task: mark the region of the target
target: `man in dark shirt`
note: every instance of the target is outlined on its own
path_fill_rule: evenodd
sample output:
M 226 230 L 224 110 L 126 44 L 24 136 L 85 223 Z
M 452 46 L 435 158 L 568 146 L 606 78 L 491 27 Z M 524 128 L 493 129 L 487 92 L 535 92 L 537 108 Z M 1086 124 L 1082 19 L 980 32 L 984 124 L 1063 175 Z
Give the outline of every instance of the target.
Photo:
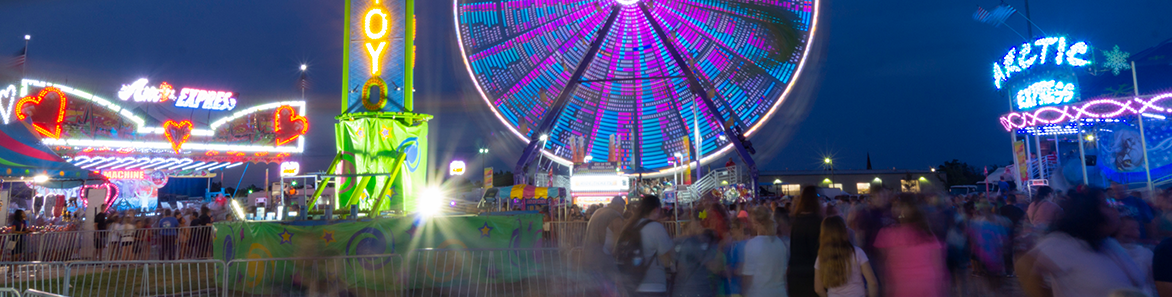
M 196 250 L 198 251 L 197 257 L 211 257 L 211 249 L 212 233 L 210 229 L 206 227 L 211 225 L 212 221 L 210 217 L 210 210 L 206 205 L 201 208 L 200 216 L 192 224 L 192 226 L 196 226 L 205 227 L 196 229 L 198 236 L 196 242 L 197 246 Z
M 95 259 L 100 262 L 107 241 L 108 235 L 106 231 L 108 227 L 107 215 L 98 208 L 94 211 L 98 212 L 95 217 L 95 231 L 93 240 L 96 251 Z
M 1016 206 L 1017 202 L 1016 195 L 1008 195 L 1000 201 L 1003 205 L 998 210 L 1000 215 L 1012 222 L 1013 229 L 1010 232 L 1008 247 L 1012 249 L 1015 244 L 1015 238 L 1020 229 L 1022 221 L 1026 214 L 1020 207 Z M 1003 253 L 1008 275 L 1013 275 L 1013 252 Z

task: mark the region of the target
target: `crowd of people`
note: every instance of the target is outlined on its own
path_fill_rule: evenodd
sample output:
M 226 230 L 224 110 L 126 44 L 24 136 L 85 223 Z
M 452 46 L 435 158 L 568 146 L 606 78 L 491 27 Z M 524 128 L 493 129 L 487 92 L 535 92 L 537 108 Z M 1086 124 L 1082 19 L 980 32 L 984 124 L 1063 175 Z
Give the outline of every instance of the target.
M 0 261 L 67 260 L 79 256 L 84 242 L 92 239 L 93 259 L 98 261 L 141 260 L 165 260 L 206 258 L 211 256 L 212 229 L 208 228 L 188 228 L 210 226 L 214 216 L 208 206 L 197 209 L 161 209 L 154 213 L 138 213 L 134 210 L 118 211 L 112 209 L 95 214 L 92 232 L 31 232 L 29 220 L 23 210 L 16 210 L 10 220 L 11 229 L 4 238 L 5 251 Z
M 615 197 L 607 206 L 588 208 L 583 262 L 596 280 L 599 296 L 1021 296 L 1172 296 L 1172 209 L 1172 191 L 1159 193 L 1149 200 L 1120 186 L 1104 189 L 1083 186 L 1064 193 L 1040 186 L 1030 195 L 1010 193 L 952 196 L 896 192 L 880 189 L 868 197 L 819 197 L 816 187 L 809 186 L 797 198 L 726 205 L 713 195 L 706 195 L 695 207 L 679 210 L 680 217 L 688 219 L 678 231 L 669 233 L 666 222 L 672 218 L 658 197 L 648 194 L 628 205 L 623 197 Z

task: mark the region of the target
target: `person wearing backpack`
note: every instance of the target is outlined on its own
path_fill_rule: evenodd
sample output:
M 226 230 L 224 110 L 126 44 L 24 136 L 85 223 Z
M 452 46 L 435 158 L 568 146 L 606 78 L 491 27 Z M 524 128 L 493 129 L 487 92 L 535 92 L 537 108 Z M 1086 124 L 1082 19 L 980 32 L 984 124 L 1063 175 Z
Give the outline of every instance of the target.
M 665 227 L 657 221 L 661 216 L 661 204 L 659 198 L 653 195 L 644 195 L 636 208 L 633 217 L 628 221 L 621 232 L 617 243 L 614 252 L 623 283 L 623 287 L 631 296 L 650 297 L 668 296 L 667 273 L 673 263 L 674 253 L 673 249 L 674 245 Z

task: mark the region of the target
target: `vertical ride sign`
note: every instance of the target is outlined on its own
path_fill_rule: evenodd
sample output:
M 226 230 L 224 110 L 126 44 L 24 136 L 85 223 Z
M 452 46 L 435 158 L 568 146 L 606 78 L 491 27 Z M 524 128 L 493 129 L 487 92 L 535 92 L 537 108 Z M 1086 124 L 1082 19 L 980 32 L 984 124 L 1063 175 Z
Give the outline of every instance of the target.
M 415 25 L 414 14 L 414 0 L 347 0 L 345 4 L 347 28 L 345 32 L 345 44 L 343 80 L 345 88 L 343 92 L 343 113 L 375 112 L 413 112 L 413 81 Z

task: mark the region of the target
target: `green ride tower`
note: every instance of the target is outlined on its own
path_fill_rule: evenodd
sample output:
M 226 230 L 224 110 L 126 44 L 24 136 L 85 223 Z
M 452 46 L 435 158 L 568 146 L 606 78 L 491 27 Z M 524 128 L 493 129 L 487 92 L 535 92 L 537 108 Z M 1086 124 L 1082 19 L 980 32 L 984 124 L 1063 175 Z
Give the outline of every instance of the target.
M 417 211 L 417 200 L 424 190 L 427 178 L 428 122 L 433 116 L 414 112 L 413 95 L 413 72 L 415 57 L 415 35 L 414 0 L 345 0 L 345 20 L 343 69 L 342 111 L 335 126 L 337 153 L 326 174 L 340 176 L 335 184 L 336 200 L 329 204 L 338 209 L 348 209 L 353 205 L 372 216 L 389 209 L 406 213 Z M 320 186 L 308 205 L 315 205 L 326 187 Z

